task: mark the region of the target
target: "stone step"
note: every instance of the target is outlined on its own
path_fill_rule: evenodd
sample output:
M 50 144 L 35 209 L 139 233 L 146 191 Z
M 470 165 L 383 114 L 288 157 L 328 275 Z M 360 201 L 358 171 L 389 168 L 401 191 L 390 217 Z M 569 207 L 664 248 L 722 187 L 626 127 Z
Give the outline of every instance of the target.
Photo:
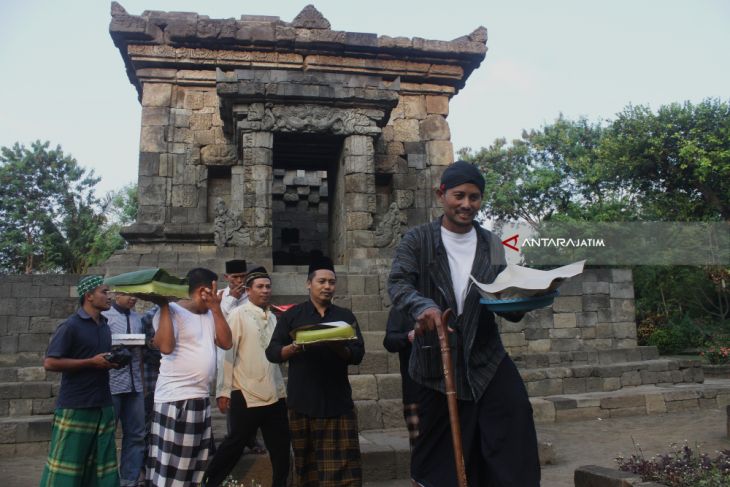
M 0 417 L 19 417 L 40 415 L 44 415 L 52 413 L 55 405 L 56 398 L 60 385 L 58 381 L 27 381 L 23 382 L 4 382 L 0 383 Z
M 0 367 L 32 366 L 42 366 L 45 353 L 45 348 L 44 351 L 5 353 L 0 354 Z
M 44 381 L 59 382 L 61 377 L 60 373 L 46 371 L 42 365 L 25 365 L 23 366 L 0 366 L 0 383 L 35 381 Z
M 373 482 L 409 478 L 410 450 L 407 430 L 400 425 L 398 427 L 366 431 L 360 431 L 359 438 L 364 482 Z M 231 476 L 242 485 L 250 485 L 252 480 L 263 485 L 270 485 L 271 479 L 271 471 L 270 462 L 267 455 L 260 455 L 244 454 L 233 471 Z M 551 464 L 555 462 L 555 453 L 553 445 L 549 442 L 539 441 L 539 448 L 540 461 L 542 465 Z M 224 434 L 225 429 L 217 429 L 213 435 Z
M 602 364 L 569 366 L 560 366 L 544 368 L 519 368 L 530 397 L 563 394 L 611 391 L 633 386 L 657 384 L 700 383 L 704 380 L 700 361 L 688 360 L 657 359 L 635 362 L 628 362 L 606 365 Z
M 513 360 L 520 368 L 534 368 L 547 367 L 559 365 L 611 364 L 621 362 L 633 362 L 658 359 L 660 354 L 655 346 L 640 346 L 638 347 L 622 348 L 606 350 L 595 350 L 560 352 L 534 353 L 510 353 Z
M 7 417 L 0 418 L 0 451 L 6 454 L 21 454 L 25 455 L 30 454 L 47 452 L 48 444 L 50 440 L 53 418 L 53 414 L 42 415 Z
M 724 408 L 730 404 L 730 379 L 709 379 L 701 384 L 648 385 L 626 387 L 617 391 L 554 395 L 531 398 L 535 421 L 539 423 L 546 423 L 566 421 L 576 421 L 628 416 L 650 415 L 681 411 L 694 411 L 702 409 Z

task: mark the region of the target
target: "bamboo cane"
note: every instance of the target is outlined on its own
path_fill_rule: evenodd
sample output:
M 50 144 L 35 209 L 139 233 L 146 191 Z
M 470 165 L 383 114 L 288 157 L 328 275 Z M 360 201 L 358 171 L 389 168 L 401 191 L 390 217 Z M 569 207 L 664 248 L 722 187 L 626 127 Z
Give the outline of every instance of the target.
M 440 326 L 436 326 L 441 349 L 442 364 L 444 376 L 449 416 L 451 428 L 457 477 L 458 487 L 468 487 L 462 445 L 462 440 L 454 375 L 451 365 L 451 353 L 448 341 L 448 320 L 452 313 L 450 308 L 443 312 Z

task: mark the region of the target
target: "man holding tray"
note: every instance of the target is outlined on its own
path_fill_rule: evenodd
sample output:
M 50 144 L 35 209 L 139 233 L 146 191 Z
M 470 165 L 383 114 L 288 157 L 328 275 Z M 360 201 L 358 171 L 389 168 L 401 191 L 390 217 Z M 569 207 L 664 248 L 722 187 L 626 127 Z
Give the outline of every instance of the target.
M 296 483 L 299 487 L 358 487 L 362 485 L 362 474 L 357 422 L 348 375 L 348 365 L 357 365 L 362 361 L 364 354 L 364 343 L 354 315 L 351 311 L 332 304 L 336 285 L 336 277 L 332 260 L 317 256 L 310 265 L 307 281 L 309 300 L 291 308 L 280 316 L 266 353 L 267 358 L 274 363 L 289 362 L 287 389 L 287 397 L 292 445 L 294 451 Z M 340 321 L 348 323 L 355 329 L 355 337 L 345 340 L 333 340 L 316 343 L 309 342 L 305 347 L 296 343 L 292 337 L 297 331 L 315 325 Z
M 218 381 L 217 400 L 220 411 L 228 414 L 230 430 L 218 449 L 206 472 L 205 487 L 216 487 L 222 483 L 238 462 L 249 440 L 260 426 L 265 444 L 269 452 L 272 465 L 272 487 L 286 487 L 290 462 L 290 438 L 286 404 L 286 389 L 279 365 L 268 362 L 265 352 L 277 322 L 270 308 L 271 292 L 271 280 L 264 267 L 250 269 L 245 281 L 246 292 L 249 298 L 245 304 L 234 309 L 227 319 L 231 328 L 233 345 L 225 354 L 223 367 L 218 369 Z
M 462 437 L 462 444 L 469 485 L 489 485 L 531 487 L 539 486 L 540 476 L 536 436 L 531 407 L 524 384 L 514 364 L 503 347 L 494 315 L 479 303 L 480 296 L 476 288 L 469 285 L 471 273 L 479 282 L 490 283 L 505 267 L 504 251 L 499 239 L 474 221 L 481 206 L 485 182 L 476 166 L 463 161 L 457 161 L 445 170 L 436 194 L 443 208 L 443 216 L 409 231 L 398 246 L 388 281 L 388 290 L 393 306 L 415 322 L 416 333 L 409 364 L 409 374 L 421 387 L 419 393 L 419 435 L 412 452 L 411 477 L 424 487 L 446 487 L 458 485 L 439 343 L 436 330 L 445 309 L 451 309 L 456 317 L 448 326 Z M 502 315 L 512 321 L 519 321 L 524 313 Z
M 178 303 L 168 303 L 166 299 L 154 299 L 160 308 L 152 321 L 155 328 L 154 344 L 162 354 L 159 377 L 156 384 L 154 411 L 151 430 L 146 477 L 148 485 L 158 486 L 185 485 L 199 485 L 202 481 L 212 445 L 212 436 L 210 402 L 210 386 L 215 377 L 216 365 L 216 346 L 226 350 L 232 347 L 231 331 L 221 309 L 221 298 L 216 287 L 217 275 L 208 269 L 197 268 L 187 272 L 189 298 Z
M 136 486 L 142 471 L 146 448 L 145 441 L 146 434 L 143 380 L 141 371 L 142 347 L 131 347 L 132 360 L 130 364 L 115 370 L 111 370 L 109 374 L 110 385 L 116 420 L 121 422 L 123 434 L 120 461 L 120 473 L 121 487 Z M 138 298 L 124 293 L 117 293 L 110 309 L 101 313 L 107 318 L 112 334 L 144 334 L 144 329 L 140 315 L 133 310 Z

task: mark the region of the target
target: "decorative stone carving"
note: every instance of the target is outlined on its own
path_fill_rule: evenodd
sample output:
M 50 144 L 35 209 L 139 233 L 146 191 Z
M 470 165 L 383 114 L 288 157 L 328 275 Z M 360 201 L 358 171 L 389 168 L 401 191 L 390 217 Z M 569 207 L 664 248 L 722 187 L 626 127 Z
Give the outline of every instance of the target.
M 218 198 L 216 204 L 216 215 L 214 221 L 214 241 L 217 247 L 241 247 L 245 246 L 254 247 L 265 246 L 270 245 L 269 233 L 267 228 L 246 228 L 240 217 L 235 215 L 226 205 L 222 198 Z
M 329 133 L 339 135 L 357 134 L 362 135 L 373 135 L 379 133 L 380 129 L 376 125 L 374 120 L 357 110 L 349 109 L 342 109 L 310 104 L 284 106 L 278 105 L 266 108 L 261 125 L 264 131 L 319 133 Z
M 392 248 L 398 245 L 404 233 L 407 223 L 407 216 L 398 209 L 398 204 L 394 202 L 390 205 L 389 209 L 378 226 L 375 232 L 375 246 L 381 248 L 385 247 Z
M 329 21 L 311 4 L 309 4 L 294 18 L 290 25 L 296 28 L 319 29 L 329 29 L 331 25 Z
M 214 240 L 217 247 L 236 246 L 235 244 L 238 239 L 237 234 L 241 232 L 243 227 L 243 223 L 240 218 L 235 215 L 231 210 L 227 208 L 225 203 L 222 198 L 218 198 L 216 202 L 214 225 Z

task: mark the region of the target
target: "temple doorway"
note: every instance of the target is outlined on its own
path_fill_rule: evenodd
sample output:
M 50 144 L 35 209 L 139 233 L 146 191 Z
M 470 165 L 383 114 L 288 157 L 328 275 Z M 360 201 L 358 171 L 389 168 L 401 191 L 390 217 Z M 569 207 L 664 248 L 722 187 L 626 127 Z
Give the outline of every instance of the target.
M 343 137 L 323 134 L 286 133 L 278 132 L 274 134 L 273 153 L 272 210 L 273 247 L 272 252 L 273 265 L 305 265 L 309 263 L 312 253 L 332 254 L 330 234 L 331 222 L 338 206 L 333 205 L 338 166 L 343 146 Z

